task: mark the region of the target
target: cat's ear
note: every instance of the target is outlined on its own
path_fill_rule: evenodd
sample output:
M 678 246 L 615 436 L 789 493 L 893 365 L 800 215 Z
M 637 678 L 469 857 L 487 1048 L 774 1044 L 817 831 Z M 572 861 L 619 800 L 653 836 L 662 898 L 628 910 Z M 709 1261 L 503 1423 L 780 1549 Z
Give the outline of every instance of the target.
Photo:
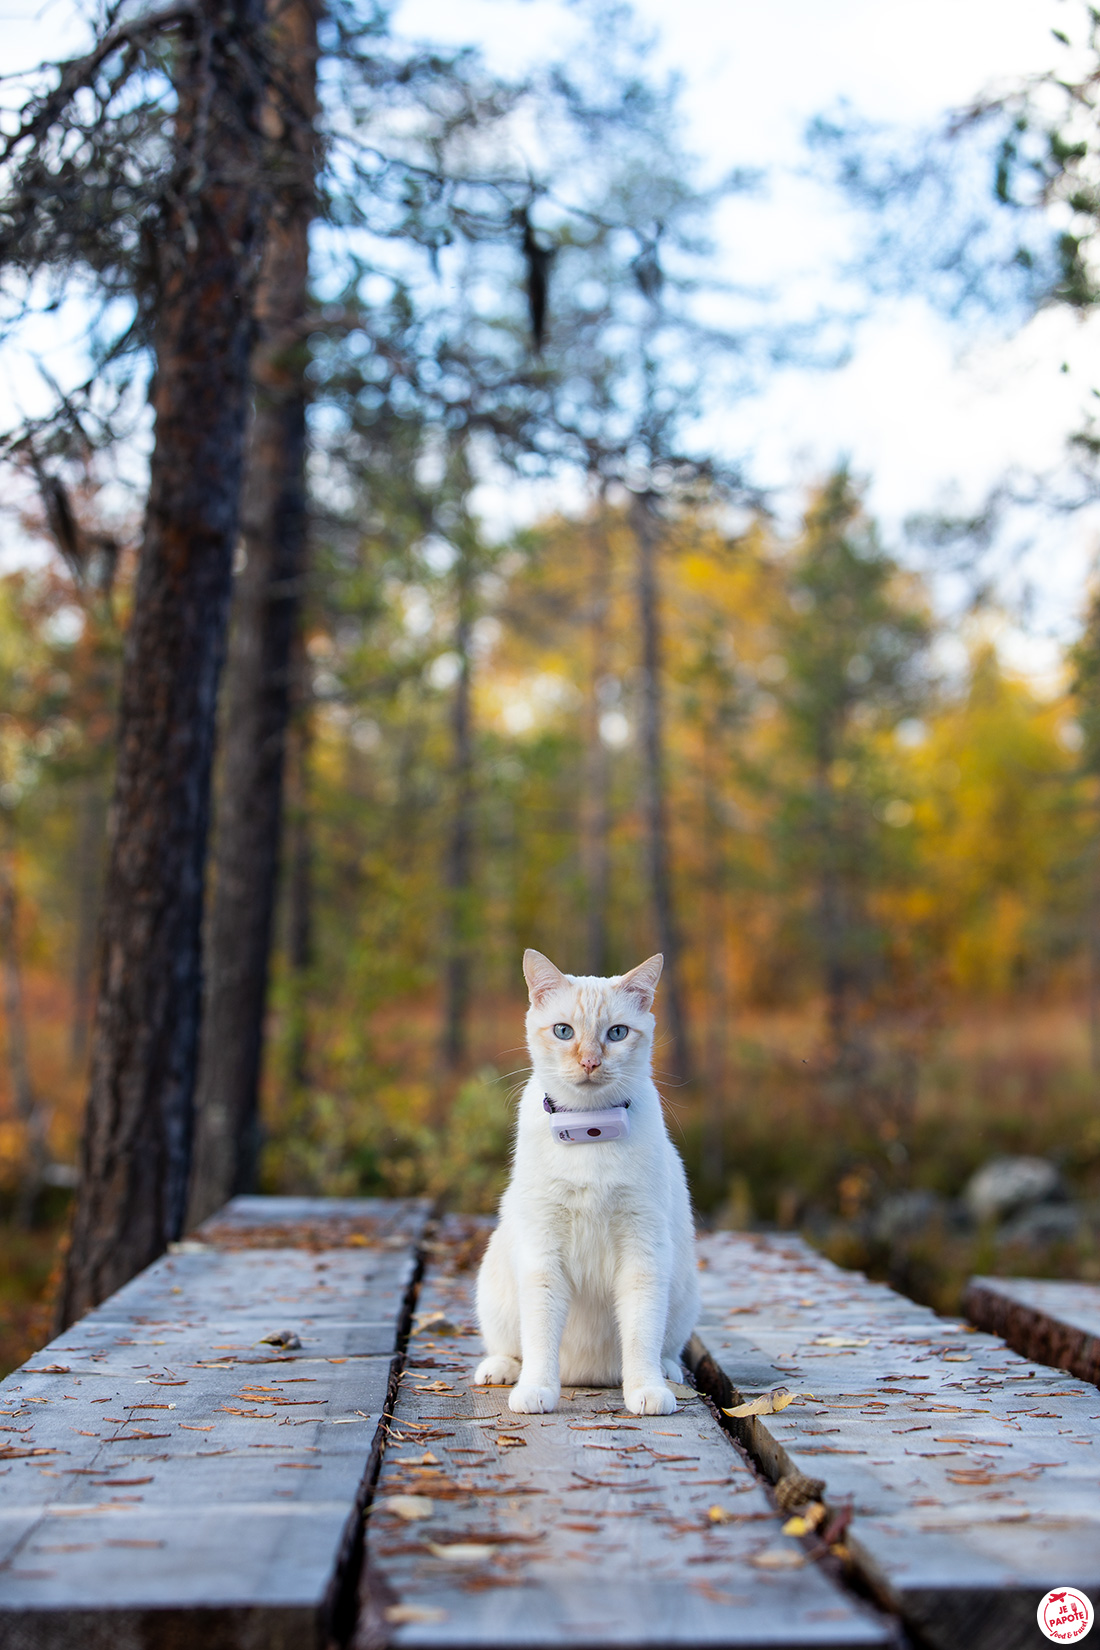
M 656 989 L 663 967 L 663 954 L 655 954 L 619 979 L 619 988 L 628 991 L 640 1001 L 643 1008 L 648 1011 L 651 1007 Z
M 530 948 L 524 951 L 523 970 L 528 985 L 531 1003 L 536 1006 L 554 991 L 568 984 L 567 979 L 549 959 L 539 952 Z

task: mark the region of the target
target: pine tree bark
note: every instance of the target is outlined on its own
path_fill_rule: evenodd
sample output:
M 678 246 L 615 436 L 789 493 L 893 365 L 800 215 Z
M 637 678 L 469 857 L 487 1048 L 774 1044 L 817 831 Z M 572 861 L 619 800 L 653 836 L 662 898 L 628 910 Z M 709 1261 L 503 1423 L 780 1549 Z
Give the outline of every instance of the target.
M 585 891 L 586 943 L 586 968 L 589 975 L 604 975 L 607 967 L 607 913 L 609 876 L 610 770 L 607 748 L 600 734 L 601 691 L 609 671 L 608 617 L 610 602 L 611 554 L 602 507 L 589 532 L 589 583 L 588 620 L 590 659 L 584 714 L 584 761 L 581 806 L 581 863 Z
M 317 17 L 310 0 L 275 0 L 271 38 L 286 86 L 268 100 L 265 123 L 289 139 L 265 245 L 256 299 L 257 336 L 252 365 L 254 395 L 242 513 L 243 564 L 235 584 L 222 723 L 221 779 L 217 799 L 212 906 L 208 919 L 205 996 L 196 1103 L 196 1138 L 187 1223 L 194 1227 L 236 1193 L 255 1189 L 260 1143 L 259 1099 L 270 954 L 282 831 L 285 752 L 291 704 L 292 651 L 300 613 L 307 558 L 306 449 L 306 346 L 302 324 L 308 301 L 309 229 L 315 213 L 313 120 L 316 100 Z M 289 94 L 294 107 L 280 109 Z
M 217 692 L 225 645 L 234 547 L 238 534 L 255 268 L 262 212 L 258 126 L 263 0 L 209 0 L 184 28 L 176 57 L 178 178 L 167 196 L 158 248 L 159 288 L 155 335 L 155 435 L 142 550 L 123 665 L 113 826 L 99 952 L 100 966 L 81 1171 L 58 1319 L 67 1326 L 155 1258 L 183 1229 L 190 1161 L 201 995 L 201 917 Z
M 644 804 L 651 892 L 659 945 L 664 955 L 662 994 L 669 1025 L 677 1077 L 684 1083 L 691 1080 L 692 1064 L 683 1009 L 681 977 L 681 944 L 671 881 L 663 739 L 662 656 L 657 558 L 662 531 L 652 495 L 636 495 L 631 511 L 638 552 L 637 589 L 643 649 L 642 740 Z

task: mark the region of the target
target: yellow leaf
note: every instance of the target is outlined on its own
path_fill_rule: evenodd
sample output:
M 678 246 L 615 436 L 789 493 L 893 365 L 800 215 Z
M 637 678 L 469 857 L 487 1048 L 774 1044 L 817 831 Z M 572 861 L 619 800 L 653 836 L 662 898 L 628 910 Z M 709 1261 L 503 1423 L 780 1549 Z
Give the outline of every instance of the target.
M 751 1400 L 732 1408 L 725 1409 L 724 1413 L 733 1418 L 742 1418 L 780 1412 L 796 1400 L 799 1395 L 791 1392 L 786 1386 L 780 1386 Z
M 838 1335 L 831 1335 L 815 1339 L 811 1344 L 816 1346 L 837 1347 L 862 1347 L 870 1344 L 870 1337 L 862 1338 Z
M 713 1524 L 724 1524 L 731 1521 L 731 1514 L 718 1504 L 712 1506 L 708 1509 L 707 1518 Z
M 805 1517 L 794 1515 L 783 1524 L 782 1531 L 784 1535 L 800 1537 L 810 1533 L 813 1527 Z
M 383 1612 L 385 1620 L 389 1623 L 396 1625 L 428 1624 L 441 1622 L 447 1619 L 447 1611 L 438 1608 L 410 1605 L 388 1606 Z

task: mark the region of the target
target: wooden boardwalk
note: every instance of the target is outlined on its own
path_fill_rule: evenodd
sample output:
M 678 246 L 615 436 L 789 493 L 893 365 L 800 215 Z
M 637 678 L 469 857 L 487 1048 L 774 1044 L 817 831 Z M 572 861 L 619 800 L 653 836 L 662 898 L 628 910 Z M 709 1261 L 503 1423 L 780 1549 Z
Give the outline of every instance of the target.
M 358 1512 L 365 1497 L 427 1209 L 422 1203 L 345 1205 L 334 1211 L 334 1247 L 288 1248 L 284 1241 L 324 1236 L 325 1210 L 298 1200 L 240 1199 L 228 1220 L 206 1233 L 226 1246 L 187 1245 L 164 1257 L 0 1386 L 0 1447 L 0 1642 L 6 1650 L 120 1650 L 148 1646 L 293 1650 L 323 1644 L 342 1607 L 338 1589 L 358 1539 Z M 263 1341 L 286 1330 L 301 1344 L 285 1349 Z
M 512 1416 L 505 1391 L 470 1387 L 477 1356 L 471 1292 L 486 1223 L 451 1218 L 433 1227 L 422 1204 L 242 1198 L 0 1385 L 0 1623 L 1 1650 L 550 1650 L 550 1646 L 787 1650 L 916 1645 L 942 1650 L 1014 1650 L 1043 1644 L 1034 1620 L 1040 1595 L 1055 1584 L 1078 1585 L 1100 1602 L 1100 1395 L 1091 1387 L 825 1262 L 794 1237 L 723 1234 L 701 1240 L 705 1313 L 691 1356 L 704 1396 L 685 1386 L 673 1417 L 630 1417 L 617 1390 L 570 1391 L 555 1416 Z M 802 1537 L 784 1532 L 794 1471 L 825 1501 Z M 721 1422 L 712 1398 L 731 1407 L 781 1386 L 796 1396 L 769 1413 Z
M 625 1411 L 618 1390 L 568 1390 L 557 1414 L 517 1417 L 507 1408 L 507 1390 L 471 1388 L 475 1356 L 470 1243 L 460 1222 L 443 1231 L 439 1262 L 428 1272 L 391 1436 L 370 1518 L 358 1650 L 392 1639 L 420 1650 L 501 1650 L 565 1645 L 763 1647 L 883 1646 L 897 1643 L 894 1626 L 830 1577 L 788 1536 L 757 1474 L 720 1425 L 712 1408 L 689 1387 L 680 1388 L 678 1412 L 668 1417 L 635 1417 Z
M 800 1397 L 779 1412 L 737 1422 L 747 1446 L 774 1480 L 794 1470 L 824 1481 L 827 1504 L 852 1510 L 846 1543 L 865 1584 L 927 1644 L 943 1650 L 1007 1650 L 1044 1643 L 1035 1623 L 1038 1600 L 1051 1587 L 1076 1584 L 1100 1602 L 1100 1396 L 1095 1387 L 1023 1358 L 966 1323 L 947 1321 L 885 1288 L 831 1265 L 796 1237 L 720 1234 L 702 1240 L 704 1313 L 698 1336 L 711 1356 L 700 1360 L 700 1378 L 718 1395 L 735 1401 L 783 1384 Z
M 964 1310 L 971 1323 L 1000 1337 L 1024 1356 L 1069 1372 L 1086 1381 L 1100 1384 L 1100 1285 L 1079 1282 L 978 1277 L 971 1280 L 964 1302 Z

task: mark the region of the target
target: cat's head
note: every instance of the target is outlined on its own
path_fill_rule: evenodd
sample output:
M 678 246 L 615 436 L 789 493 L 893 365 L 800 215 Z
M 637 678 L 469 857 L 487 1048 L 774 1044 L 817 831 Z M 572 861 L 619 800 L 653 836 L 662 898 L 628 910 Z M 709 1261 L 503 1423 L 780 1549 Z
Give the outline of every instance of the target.
M 528 948 L 522 963 L 531 998 L 526 1020 L 527 1041 L 535 1073 L 559 1102 L 570 1103 L 574 1097 L 577 1110 L 597 1105 L 613 1105 L 629 1097 L 633 1081 L 650 1073 L 654 1028 L 651 1006 L 664 961 L 656 954 L 623 976 L 610 978 L 566 976 L 542 954 Z

